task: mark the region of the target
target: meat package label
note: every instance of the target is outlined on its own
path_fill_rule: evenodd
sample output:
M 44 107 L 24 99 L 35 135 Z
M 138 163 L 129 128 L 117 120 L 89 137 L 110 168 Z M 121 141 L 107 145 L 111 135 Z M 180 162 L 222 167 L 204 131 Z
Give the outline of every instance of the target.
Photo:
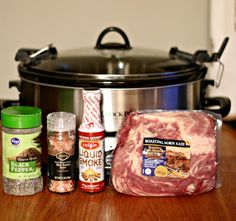
M 142 165 L 142 175 L 147 176 L 165 177 L 180 178 L 185 178 L 189 176 L 190 166 L 190 153 L 191 147 L 185 141 L 181 140 L 173 140 L 154 138 L 144 138 L 143 142 Z

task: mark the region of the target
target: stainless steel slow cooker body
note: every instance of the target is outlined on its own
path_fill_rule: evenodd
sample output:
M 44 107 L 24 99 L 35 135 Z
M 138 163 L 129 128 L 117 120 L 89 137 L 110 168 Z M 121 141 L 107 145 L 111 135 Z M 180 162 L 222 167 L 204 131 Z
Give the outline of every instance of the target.
M 20 91 L 20 104 L 38 106 L 42 108 L 43 112 L 43 124 L 46 125 L 46 115 L 51 112 L 56 111 L 68 111 L 76 114 L 78 126 L 81 120 L 83 108 L 82 93 L 82 88 L 94 87 L 102 89 L 103 98 L 101 106 L 102 110 L 103 121 L 106 133 L 105 148 L 107 153 L 114 148 L 116 143 L 115 134 L 128 114 L 132 111 L 136 110 L 153 109 L 207 109 L 209 105 L 216 105 L 220 106 L 215 111 L 224 115 L 228 114 L 230 110 L 230 100 L 224 97 L 212 98 L 207 98 L 206 91 L 208 85 L 214 85 L 214 80 L 206 80 L 207 67 L 203 63 L 219 60 L 227 41 L 223 43 L 218 53 L 215 53 L 210 57 L 206 51 L 198 51 L 192 55 L 178 50 L 178 48 L 171 48 L 169 53 L 152 50 L 148 50 L 137 48 L 132 48 L 130 44 L 127 36 L 121 29 L 114 27 L 108 27 L 99 36 L 95 48 L 89 48 L 74 50 L 70 50 L 60 53 L 51 45 L 40 50 L 30 49 L 20 49 L 16 55 L 16 60 L 20 61 L 18 68 L 20 79 L 20 84 L 18 84 Z M 110 32 L 116 32 L 122 36 L 124 43 L 103 43 L 104 36 Z M 109 154 L 107 154 L 107 166 L 109 163 Z
M 203 109 L 203 104 L 201 100 L 201 80 L 193 82 L 168 86 L 145 87 L 133 88 L 100 88 L 102 92 L 103 96 L 101 108 L 102 112 L 103 122 L 106 132 L 116 132 L 126 117 L 131 111 L 148 109 L 152 110 L 153 109 Z M 81 121 L 83 112 L 82 87 L 70 87 L 50 85 L 39 83 L 29 81 L 25 79 L 21 79 L 21 104 L 38 106 L 42 108 L 44 112 L 44 116 L 53 111 L 67 111 L 75 113 L 77 117 L 77 124 L 79 125 Z

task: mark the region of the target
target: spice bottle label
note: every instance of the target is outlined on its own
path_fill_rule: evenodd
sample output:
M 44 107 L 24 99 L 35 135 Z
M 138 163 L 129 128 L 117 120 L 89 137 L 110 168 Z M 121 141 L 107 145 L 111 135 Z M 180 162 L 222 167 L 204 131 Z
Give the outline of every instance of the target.
M 104 139 L 104 135 L 103 131 L 99 136 L 91 136 L 91 134 L 86 138 L 86 132 L 83 132 L 83 136 L 82 137 L 80 133 L 79 146 L 79 181 L 80 189 L 90 192 L 100 191 L 104 189 Z M 97 135 L 100 133 L 96 133 Z
M 75 167 L 75 157 L 74 155 L 70 156 L 70 154 L 63 152 L 61 153 L 59 153 L 55 156 L 49 155 L 48 158 L 48 162 L 49 178 L 55 180 L 68 180 L 75 179 L 75 173 L 74 175 Z
M 3 153 L 3 176 L 7 178 L 14 179 L 30 179 L 37 178 L 41 176 L 41 151 L 40 136 L 40 132 L 36 132 L 31 134 L 9 134 L 4 132 L 2 133 Z
M 49 132 L 48 135 L 48 172 L 49 190 L 55 192 L 69 192 L 75 190 L 75 181 L 74 183 L 75 175 L 75 160 L 76 162 L 75 153 L 75 139 L 74 132 Z

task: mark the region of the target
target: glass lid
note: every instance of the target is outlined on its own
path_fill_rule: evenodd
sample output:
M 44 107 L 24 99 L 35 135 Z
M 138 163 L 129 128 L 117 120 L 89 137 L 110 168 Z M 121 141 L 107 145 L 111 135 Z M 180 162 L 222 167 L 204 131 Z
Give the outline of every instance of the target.
M 175 57 L 173 51 L 178 49 L 172 48 L 169 53 L 156 50 L 140 48 L 134 48 L 130 45 L 128 37 L 121 29 L 115 27 L 111 27 L 104 30 L 99 36 L 95 47 L 69 50 L 57 53 L 56 49 L 50 45 L 47 50 L 41 49 L 41 57 L 37 58 L 40 54 L 37 50 L 35 53 L 21 50 L 21 55 L 18 50 L 18 56 L 22 62 L 19 66 L 20 76 L 27 80 L 70 86 L 93 86 L 106 87 L 114 86 L 118 87 L 143 85 L 144 86 L 155 86 L 184 83 L 201 79 L 206 75 L 206 67 L 191 60 L 191 58 L 179 59 Z M 124 43 L 103 43 L 103 37 L 109 32 L 115 32 L 121 35 Z M 22 53 L 31 56 L 31 60 L 22 60 Z

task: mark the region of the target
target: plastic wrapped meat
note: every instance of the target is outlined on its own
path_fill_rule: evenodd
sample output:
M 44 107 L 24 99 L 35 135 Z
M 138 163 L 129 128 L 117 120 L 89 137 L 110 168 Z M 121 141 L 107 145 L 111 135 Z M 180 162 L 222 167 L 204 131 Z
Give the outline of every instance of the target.
M 198 111 L 162 111 L 158 112 L 134 112 L 129 115 L 119 133 L 118 138 L 118 143 L 113 155 L 112 174 L 112 183 L 114 187 L 118 192 L 130 195 L 139 196 L 164 196 L 187 195 L 194 195 L 210 191 L 218 185 L 218 178 L 217 174 L 218 166 L 218 140 L 220 135 L 221 123 L 220 117 L 217 118 L 209 113 Z

